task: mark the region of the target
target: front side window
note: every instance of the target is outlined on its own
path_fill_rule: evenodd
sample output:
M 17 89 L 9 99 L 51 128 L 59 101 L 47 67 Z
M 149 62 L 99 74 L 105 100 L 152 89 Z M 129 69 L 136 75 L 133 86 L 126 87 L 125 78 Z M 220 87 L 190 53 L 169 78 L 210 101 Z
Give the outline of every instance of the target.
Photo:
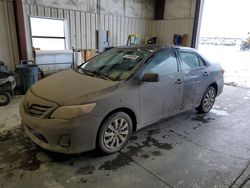
M 144 73 L 156 73 L 160 75 L 158 76 L 161 76 L 178 72 L 178 67 L 177 60 L 175 54 L 169 51 L 161 51 L 155 56 L 147 66 L 144 71 Z
M 64 24 L 64 20 L 52 19 L 46 18 L 30 17 L 31 32 L 32 38 L 32 43 L 34 48 L 42 50 L 65 50 L 65 37 Z
M 125 80 L 129 78 L 130 76 L 140 64 L 141 62 L 147 58 L 150 53 L 151 52 L 139 50 L 123 49 L 119 49 L 113 48 L 115 49 L 110 50 L 99 55 L 90 60 L 81 66 L 78 70 L 81 73 L 95 77 L 99 77 L 104 79 L 119 80 Z
M 192 70 L 200 67 L 205 66 L 205 62 L 198 56 L 195 53 L 189 52 L 180 51 L 179 53 L 182 61 L 181 62 L 181 66 L 182 70 Z

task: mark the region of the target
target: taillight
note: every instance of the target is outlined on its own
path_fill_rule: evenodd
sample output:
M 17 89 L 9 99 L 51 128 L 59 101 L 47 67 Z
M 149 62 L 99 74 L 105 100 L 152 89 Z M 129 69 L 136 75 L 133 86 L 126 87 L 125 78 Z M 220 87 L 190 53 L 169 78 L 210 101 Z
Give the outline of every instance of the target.
M 222 75 L 224 75 L 225 70 L 223 68 L 221 69 Z

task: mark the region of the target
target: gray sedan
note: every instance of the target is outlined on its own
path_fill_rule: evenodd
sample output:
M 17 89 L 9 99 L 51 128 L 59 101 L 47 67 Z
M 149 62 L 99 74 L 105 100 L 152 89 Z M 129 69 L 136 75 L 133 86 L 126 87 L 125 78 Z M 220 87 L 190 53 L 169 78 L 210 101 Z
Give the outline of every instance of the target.
M 216 97 L 222 92 L 224 83 L 223 76 L 223 70 L 219 64 L 212 63 L 202 56 L 195 49 L 179 47 L 142 46 L 135 46 L 131 47 L 121 47 L 112 49 L 97 56 L 78 67 L 63 71 L 41 80 L 32 87 L 27 93 L 20 105 L 20 112 L 22 119 L 22 125 L 26 133 L 35 143 L 44 148 L 50 150 L 63 153 L 78 153 L 97 148 L 106 153 L 113 153 L 122 149 L 133 132 L 146 126 L 162 119 L 176 114 L 187 109 L 194 108 L 201 113 L 208 113 L 213 106 Z

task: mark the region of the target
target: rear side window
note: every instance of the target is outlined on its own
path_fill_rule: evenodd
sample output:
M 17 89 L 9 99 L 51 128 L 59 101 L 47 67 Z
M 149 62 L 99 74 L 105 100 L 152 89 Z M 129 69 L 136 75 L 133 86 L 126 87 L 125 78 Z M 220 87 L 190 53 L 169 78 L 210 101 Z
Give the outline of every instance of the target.
M 169 51 L 161 51 L 153 58 L 147 66 L 144 71 L 144 73 L 158 73 L 160 77 L 161 76 L 178 72 L 178 67 L 177 60 L 175 54 Z
M 181 62 L 181 66 L 182 70 L 192 70 L 197 68 L 202 67 L 206 65 L 204 61 L 197 55 L 195 53 L 189 52 L 180 51 L 179 53 L 182 61 Z

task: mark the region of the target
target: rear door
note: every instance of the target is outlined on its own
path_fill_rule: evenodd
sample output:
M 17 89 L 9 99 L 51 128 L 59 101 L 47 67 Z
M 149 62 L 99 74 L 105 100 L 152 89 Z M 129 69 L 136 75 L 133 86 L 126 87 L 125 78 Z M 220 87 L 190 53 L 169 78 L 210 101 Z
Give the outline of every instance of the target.
M 181 105 L 183 90 L 183 84 L 182 80 L 183 80 L 181 72 L 180 73 L 178 64 L 176 54 L 169 49 L 164 49 L 157 53 L 154 58 L 150 61 L 143 71 L 143 74 L 148 73 L 155 73 L 159 74 L 160 78 L 159 82 L 145 82 L 140 85 L 140 98 L 141 118 L 142 124 L 146 124 L 159 119 L 175 113 L 179 111 Z
M 181 65 L 181 69 L 183 74 L 184 80 L 184 92 L 183 99 L 181 107 L 181 109 L 185 109 L 190 108 L 197 104 L 201 98 L 207 86 L 208 82 L 208 77 L 210 73 L 205 62 L 197 53 L 189 51 L 183 50 L 179 50 L 180 59 Z

